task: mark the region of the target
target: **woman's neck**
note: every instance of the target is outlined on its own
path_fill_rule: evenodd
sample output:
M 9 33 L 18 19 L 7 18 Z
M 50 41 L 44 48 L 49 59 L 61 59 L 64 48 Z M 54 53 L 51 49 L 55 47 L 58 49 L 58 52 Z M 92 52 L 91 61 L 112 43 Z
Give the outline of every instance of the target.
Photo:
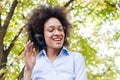
M 53 62 L 55 59 L 59 54 L 61 50 L 62 49 L 57 49 L 47 48 L 46 51 L 46 53 L 49 59 Z

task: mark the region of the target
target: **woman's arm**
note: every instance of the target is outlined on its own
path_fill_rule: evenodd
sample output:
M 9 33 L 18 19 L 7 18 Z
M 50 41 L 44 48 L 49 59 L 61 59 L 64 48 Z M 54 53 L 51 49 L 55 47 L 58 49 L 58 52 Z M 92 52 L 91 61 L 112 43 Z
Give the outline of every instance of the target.
M 25 64 L 24 75 L 24 80 L 31 80 L 31 77 L 32 71 L 34 67 L 36 60 L 36 51 L 34 47 L 33 49 L 33 42 L 29 41 L 28 41 L 25 47 L 25 49 L 23 53 L 24 53 L 24 60 Z
M 84 58 L 79 52 L 75 57 L 75 80 L 87 80 L 87 75 L 85 63 Z

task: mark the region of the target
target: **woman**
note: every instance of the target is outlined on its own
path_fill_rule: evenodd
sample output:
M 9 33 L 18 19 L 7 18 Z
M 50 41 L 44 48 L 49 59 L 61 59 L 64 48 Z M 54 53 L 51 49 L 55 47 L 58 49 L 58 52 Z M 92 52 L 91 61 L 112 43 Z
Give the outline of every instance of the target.
M 67 51 L 68 50 L 64 47 L 68 45 L 67 37 L 69 36 L 69 30 L 71 26 L 67 19 L 67 13 L 65 8 L 59 6 L 57 7 L 40 7 L 34 10 L 28 21 L 26 25 L 28 33 L 28 40 L 29 40 L 26 45 L 24 52 L 24 59 L 25 63 L 24 76 L 24 80 L 64 80 L 86 80 L 86 70 L 83 57 L 80 53 Z

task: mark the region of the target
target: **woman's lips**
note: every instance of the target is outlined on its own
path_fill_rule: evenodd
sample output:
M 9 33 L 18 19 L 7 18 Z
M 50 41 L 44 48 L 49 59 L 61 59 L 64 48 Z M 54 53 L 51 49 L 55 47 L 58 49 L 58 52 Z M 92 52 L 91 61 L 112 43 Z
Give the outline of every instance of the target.
M 63 39 L 58 38 L 56 39 L 52 39 L 57 43 L 61 43 L 61 40 Z

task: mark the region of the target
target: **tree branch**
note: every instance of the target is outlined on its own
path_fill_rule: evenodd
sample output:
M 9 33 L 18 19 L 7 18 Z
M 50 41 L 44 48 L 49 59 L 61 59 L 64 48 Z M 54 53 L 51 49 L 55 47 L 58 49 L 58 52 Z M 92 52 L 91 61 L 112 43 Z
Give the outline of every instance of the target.
M 113 4 L 108 1 L 104 0 L 106 1 L 104 2 L 112 7 L 116 8 L 116 4 L 114 2 Z
M 19 61 L 21 61 L 19 60 L 23 57 L 21 55 L 24 49 L 22 49 L 14 59 L 13 57 L 12 63 L 11 61 L 10 65 L 2 67 L 1 69 L 6 70 L 7 70 L 7 67 L 13 66 L 13 63 Z M 4 72 L 0 75 L 0 79 L 1 80 L 1 78 L 4 78 L 1 76 L 5 76 L 3 75 L 7 73 L 6 71 Z M 3 80 L 4 79 L 2 79 L 2 80 Z
M 70 3 L 71 3 L 75 0 L 69 0 L 64 6 L 64 7 L 68 7 Z
M 7 56 L 12 48 L 14 46 L 15 42 L 19 36 L 22 31 L 24 27 L 22 27 L 19 31 L 18 33 L 14 38 L 8 48 L 9 49 L 7 49 L 4 51 L 6 55 Z
M 13 14 L 18 2 L 16 1 L 18 0 L 14 0 L 14 1 L 10 9 L 10 11 L 7 16 L 5 21 L 2 27 L 3 31 L 2 29 L 3 33 L 2 31 L 3 37 L 4 37 L 6 33 L 8 26 L 13 15 Z

